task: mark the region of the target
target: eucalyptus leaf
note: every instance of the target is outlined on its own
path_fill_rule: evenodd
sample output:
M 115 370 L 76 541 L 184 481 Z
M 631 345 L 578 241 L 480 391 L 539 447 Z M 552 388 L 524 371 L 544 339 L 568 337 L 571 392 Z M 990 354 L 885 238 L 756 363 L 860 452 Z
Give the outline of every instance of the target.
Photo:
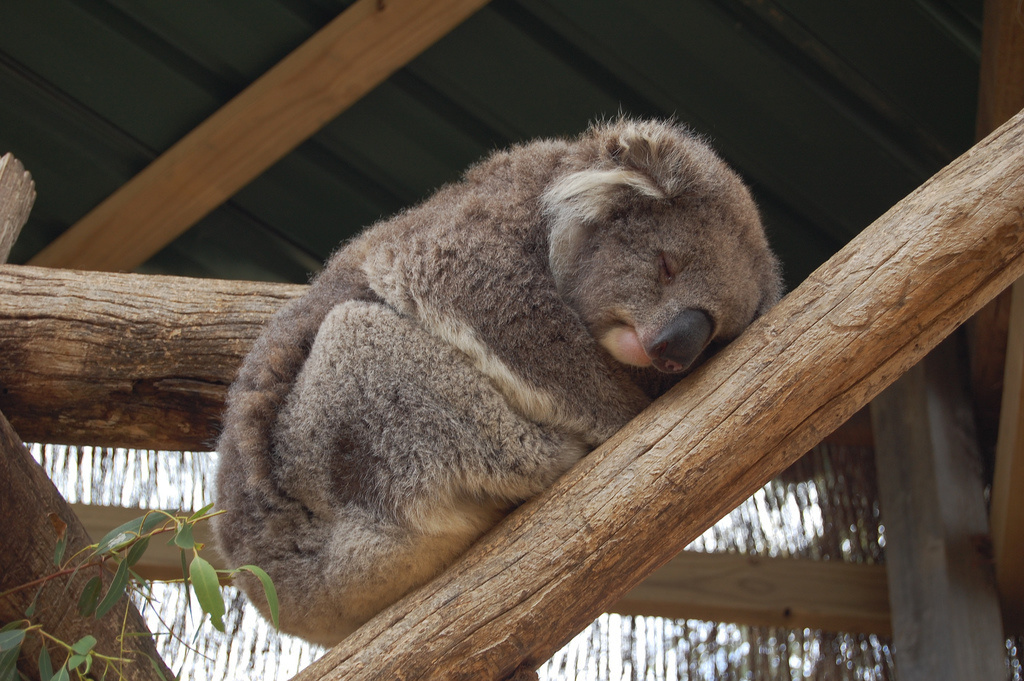
M 184 522 L 179 526 L 173 540 L 174 545 L 187 550 L 196 548 L 196 543 L 193 537 L 193 523 Z
M 81 638 L 71 647 L 74 652 L 84 656 L 91 651 L 95 646 L 97 642 L 97 639 L 91 635 L 86 635 Z
M 53 674 L 52 662 L 46 646 L 45 644 L 41 646 L 38 663 L 40 681 L 51 681 Z
M 225 611 L 225 607 L 216 571 L 208 561 L 197 555 L 193 559 L 189 567 L 189 575 L 197 598 L 203 610 L 210 615 L 213 626 L 221 632 L 225 631 L 222 619 Z
M 148 548 L 149 536 L 145 536 L 133 544 L 124 561 L 128 563 L 129 567 L 134 566 L 141 558 L 147 549 Z
M 18 628 L 0 632 L 0 652 L 5 652 L 19 647 L 24 639 L 26 633 L 25 629 Z
M 60 566 L 64 554 L 67 546 L 67 537 L 62 537 L 56 542 L 53 560 L 54 566 Z
M 66 667 L 61 667 L 51 681 L 70 681 L 69 673 Z
M 275 628 L 279 630 L 279 603 L 276 588 L 268 574 L 262 569 L 254 565 L 245 565 L 237 568 L 237 571 L 248 571 L 259 579 L 262 584 L 268 603 L 271 615 L 272 622 Z
M 121 561 L 117 569 L 106 594 L 103 599 L 97 607 L 95 617 L 98 619 L 106 615 L 121 597 L 124 593 L 127 583 L 129 575 L 128 565 L 126 561 Z
M 96 548 L 94 554 L 103 554 L 112 552 L 122 548 L 132 541 L 161 527 L 169 518 L 168 514 L 160 511 L 150 511 L 145 515 L 127 522 L 109 532 L 101 539 Z
M 20 647 L 14 648 L 0 653 L 0 681 L 16 681 L 18 677 L 17 662 L 20 652 Z
M 206 515 L 213 507 L 214 503 L 211 502 L 199 510 L 193 513 L 188 519 L 189 522 L 194 522 Z
M 102 579 L 98 576 L 94 576 L 86 583 L 78 602 L 78 609 L 81 616 L 88 617 L 92 615 L 96 610 L 102 588 Z

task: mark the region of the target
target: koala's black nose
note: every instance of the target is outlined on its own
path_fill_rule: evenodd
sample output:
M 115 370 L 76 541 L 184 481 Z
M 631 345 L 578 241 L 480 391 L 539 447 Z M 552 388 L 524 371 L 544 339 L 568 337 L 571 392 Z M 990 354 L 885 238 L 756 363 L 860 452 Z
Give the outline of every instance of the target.
M 666 325 L 645 350 L 652 361 L 655 368 L 665 373 L 678 373 L 686 370 L 697 358 L 708 344 L 713 330 L 713 321 L 703 310 L 687 309 L 678 314 L 670 323 Z

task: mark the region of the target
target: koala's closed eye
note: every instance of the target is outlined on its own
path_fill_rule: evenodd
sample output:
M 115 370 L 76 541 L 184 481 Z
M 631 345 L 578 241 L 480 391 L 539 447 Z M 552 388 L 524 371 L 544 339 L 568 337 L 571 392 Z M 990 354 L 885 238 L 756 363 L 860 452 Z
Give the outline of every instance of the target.
M 666 285 L 672 283 L 675 278 L 677 270 L 669 257 L 665 252 L 661 252 L 658 257 L 659 279 L 662 285 Z

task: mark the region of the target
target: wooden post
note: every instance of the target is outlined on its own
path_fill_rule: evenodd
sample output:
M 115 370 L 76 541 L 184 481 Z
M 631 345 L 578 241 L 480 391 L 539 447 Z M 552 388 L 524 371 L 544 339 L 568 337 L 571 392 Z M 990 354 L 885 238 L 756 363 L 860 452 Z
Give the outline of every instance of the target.
M 7 261 L 14 243 L 27 220 L 36 196 L 33 182 L 30 174 L 26 171 L 21 163 L 8 152 L 0 160 L 0 265 Z
M 872 402 L 876 458 L 893 628 L 895 661 L 901 681 L 952 681 L 971 678 L 996 679 L 1005 673 L 1005 647 L 1000 612 L 989 554 L 987 511 L 983 494 L 982 469 L 973 422 L 972 408 L 965 390 L 967 374 L 951 337 Z
M 877 220 L 743 335 L 535 499 L 522 506 L 437 579 L 380 614 L 295 678 L 302 681 L 371 678 L 503 679 L 542 662 L 609 605 L 905 372 L 962 322 L 1024 272 L 1024 115 L 1017 116 Z

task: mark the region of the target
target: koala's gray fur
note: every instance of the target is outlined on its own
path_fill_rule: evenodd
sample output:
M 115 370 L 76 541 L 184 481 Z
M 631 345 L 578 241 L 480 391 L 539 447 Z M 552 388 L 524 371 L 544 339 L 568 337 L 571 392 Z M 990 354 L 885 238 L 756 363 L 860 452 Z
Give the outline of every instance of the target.
M 333 645 L 380 610 L 438 573 L 513 507 L 547 487 L 579 458 L 613 434 L 691 367 L 738 334 L 781 295 L 778 264 L 769 249 L 755 207 L 741 180 L 703 143 L 671 122 L 619 120 L 594 126 L 576 140 L 537 141 L 489 157 L 421 205 L 376 225 L 335 254 L 304 297 L 285 306 L 257 341 L 230 391 L 219 452 L 217 536 L 220 550 L 231 564 L 255 563 L 268 571 L 278 588 L 282 629 L 321 644 Z M 258 582 L 242 582 L 259 608 L 266 606 Z

